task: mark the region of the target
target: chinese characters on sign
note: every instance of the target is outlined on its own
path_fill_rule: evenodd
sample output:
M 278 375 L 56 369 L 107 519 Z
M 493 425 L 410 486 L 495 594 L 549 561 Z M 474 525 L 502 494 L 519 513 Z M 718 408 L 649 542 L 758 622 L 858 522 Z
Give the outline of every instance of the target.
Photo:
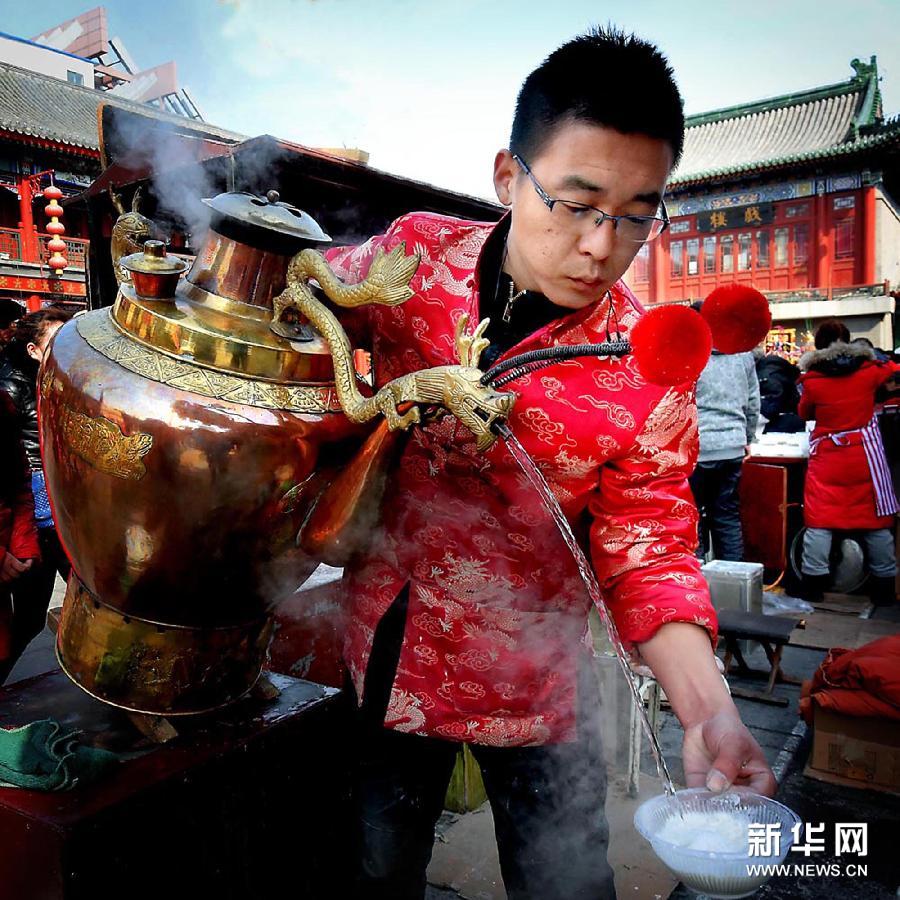
M 768 224 L 774 221 L 774 203 L 768 202 L 708 211 L 697 214 L 697 230 L 701 232 L 716 232 L 721 230 Z

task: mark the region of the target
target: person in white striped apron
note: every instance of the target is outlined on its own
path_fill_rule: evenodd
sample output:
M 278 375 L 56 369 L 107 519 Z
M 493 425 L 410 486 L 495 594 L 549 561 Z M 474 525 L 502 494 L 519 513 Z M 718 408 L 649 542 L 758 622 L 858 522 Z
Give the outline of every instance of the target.
M 852 530 L 862 533 L 870 571 L 871 598 L 878 606 L 895 602 L 896 558 L 891 528 L 899 508 L 874 411 L 876 391 L 900 369 L 900 364 L 878 361 L 873 350 L 862 343 L 851 343 L 848 328 L 834 318 L 821 324 L 815 334 L 815 348 L 801 358 L 799 415 L 816 423 L 810 439 L 810 456 L 805 488 L 804 506 L 805 528 L 802 564 L 805 596 L 814 601 L 820 598 L 830 583 L 829 560 L 833 530 Z

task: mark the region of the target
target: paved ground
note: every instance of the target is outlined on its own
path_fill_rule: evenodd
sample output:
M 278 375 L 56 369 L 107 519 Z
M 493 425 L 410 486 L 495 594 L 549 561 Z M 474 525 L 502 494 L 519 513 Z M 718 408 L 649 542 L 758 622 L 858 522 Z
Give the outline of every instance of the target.
M 900 818 L 900 796 L 821 783 L 802 774 L 812 740 L 796 714 L 799 687 L 779 685 L 775 692 L 789 700 L 788 707 L 775 707 L 737 698 L 743 718 L 764 749 L 781 782 L 778 797 L 809 823 L 868 822 L 869 828 L 868 879 L 839 877 L 775 878 L 758 893 L 759 900 L 812 900 L 816 898 L 839 898 L 843 900 L 883 900 L 900 896 L 900 855 L 896 850 L 897 823 Z M 427 900 L 501 900 L 505 896 L 499 876 L 489 808 L 459 816 L 447 814 L 439 825 L 435 858 L 443 864 L 429 871 L 441 875 L 428 889 Z M 621 777 L 610 789 L 610 802 L 622 805 L 621 823 L 615 825 L 626 839 L 626 850 L 633 855 L 628 874 L 634 886 L 625 896 L 650 900 L 664 900 L 673 887 L 665 872 L 653 872 L 654 861 L 643 843 L 635 841 Z M 55 664 L 52 634 L 46 630 L 33 641 L 10 675 L 7 684 L 50 670 Z M 663 712 L 660 741 L 675 782 L 681 782 L 680 742 L 681 730 L 671 713 Z M 787 647 L 782 665 L 786 672 L 801 678 L 809 678 L 824 656 L 824 652 Z M 654 765 L 645 744 L 642 760 L 642 796 L 658 792 Z M 900 603 L 893 610 L 877 610 L 875 619 L 900 621 Z M 675 900 L 696 896 L 680 886 L 670 895 Z M 748 661 L 761 666 L 764 661 L 761 651 L 754 651 Z M 837 861 L 828 854 L 812 858 L 821 865 Z M 62 603 L 62 582 L 58 582 L 53 605 Z
M 429 870 L 430 900 L 505 900 L 497 860 L 489 807 L 485 807 L 462 816 L 447 815 L 439 825 L 433 863 Z M 631 818 L 639 802 L 661 792 L 652 757 L 644 740 L 641 767 L 641 801 L 629 801 L 625 794 L 623 776 L 611 786 L 607 806 L 611 835 L 610 859 L 616 871 L 619 896 L 645 900 L 661 900 L 672 893 L 675 883 L 644 841 L 636 840 Z M 744 719 L 765 751 L 770 764 L 784 776 L 806 732 L 797 715 L 798 686 L 778 685 L 775 693 L 789 700 L 788 707 L 776 707 L 738 698 L 736 702 Z M 673 714 L 663 711 L 660 742 L 674 782 L 683 784 L 680 750 L 682 731 Z M 783 669 L 799 678 L 810 678 L 824 656 L 822 652 L 786 647 Z M 621 717 L 614 716 L 605 738 L 621 755 L 627 752 L 627 737 Z M 747 661 L 761 667 L 765 660 L 762 649 L 751 651 Z M 759 689 L 760 682 L 733 680 L 732 684 Z M 671 896 L 694 896 L 688 892 Z
M 813 737 L 797 714 L 799 686 L 777 685 L 776 694 L 789 700 L 787 707 L 777 707 L 739 698 L 735 699 L 744 720 L 761 745 L 781 784 L 776 798 L 797 812 L 806 823 L 826 823 L 826 833 L 831 834 L 835 822 L 866 822 L 869 830 L 868 878 L 827 875 L 773 878 L 756 896 L 763 900 L 818 900 L 823 897 L 844 900 L 886 900 L 900 896 L 900 856 L 896 849 L 897 823 L 900 819 L 900 797 L 880 792 L 830 785 L 803 775 Z M 457 832 L 464 843 L 455 869 L 447 874 L 447 866 L 431 867 L 428 900 L 501 900 L 505 897 L 497 868 L 491 869 L 490 860 L 496 853 L 478 850 L 484 861 L 476 879 L 468 876 L 472 860 L 465 860 L 465 844 L 471 843 L 474 829 L 484 843 L 492 842 L 488 810 L 482 810 L 442 823 L 434 857 L 447 856 L 447 843 L 452 844 Z M 676 783 L 683 783 L 680 755 L 681 729 L 673 715 L 664 711 L 660 738 L 664 755 Z M 617 872 L 618 896 L 642 900 L 685 900 L 698 896 L 680 884 L 672 893 L 672 884 L 660 892 L 658 880 L 651 885 L 634 883 L 630 891 L 624 891 Z M 824 651 L 786 647 L 782 669 L 798 678 L 809 679 L 824 657 Z M 655 767 L 645 745 L 642 760 L 642 785 L 655 774 Z M 874 619 L 900 622 L 900 603 L 891 610 L 876 610 Z M 821 866 L 845 862 L 830 853 L 814 855 L 809 861 Z M 758 647 L 747 657 L 751 665 L 762 667 L 766 659 Z M 629 821 L 626 825 L 632 853 L 638 853 L 644 841 L 637 842 Z M 759 689 L 759 682 L 731 679 L 732 685 Z M 796 861 L 807 862 L 801 854 Z

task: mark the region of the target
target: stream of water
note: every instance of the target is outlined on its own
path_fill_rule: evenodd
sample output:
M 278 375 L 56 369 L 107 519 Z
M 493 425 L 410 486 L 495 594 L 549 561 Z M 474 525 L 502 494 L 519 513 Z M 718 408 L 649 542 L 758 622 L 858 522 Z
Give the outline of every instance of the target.
M 546 507 L 552 516 L 574 558 L 587 590 L 598 611 L 615 651 L 621 668 L 632 693 L 634 702 L 641 719 L 666 794 L 675 795 L 675 789 L 657 738 L 650 724 L 643 700 L 639 693 L 631 670 L 626 652 L 602 595 L 599 583 L 550 487 L 530 456 L 507 427 L 502 426 L 500 433 L 512 455 L 530 482 L 538 491 Z

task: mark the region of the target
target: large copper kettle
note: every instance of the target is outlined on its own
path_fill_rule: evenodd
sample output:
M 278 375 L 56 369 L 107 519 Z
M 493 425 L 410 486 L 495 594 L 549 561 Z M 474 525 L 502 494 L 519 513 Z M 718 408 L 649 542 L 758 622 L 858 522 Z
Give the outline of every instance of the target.
M 512 406 L 512 395 L 495 392 L 478 368 L 487 320 L 468 333 L 468 317 L 460 317 L 456 327 L 456 363 L 408 373 L 373 390 L 364 388 L 353 364 L 354 352 L 339 320 L 310 285 L 313 280 L 336 306 L 406 303 L 418 261 L 402 244 L 373 256 L 365 281 L 349 286 L 336 277 L 312 246 L 330 239 L 309 216 L 270 193 L 264 198 L 229 192 L 206 202 L 213 211 L 212 227 L 186 278 L 179 280 L 185 264 L 154 240 L 123 258 L 113 252 L 120 288 L 113 307 L 79 316 L 58 332 L 40 374 L 41 429 L 46 477 L 58 531 L 73 564 L 56 642 L 60 665 L 77 684 L 100 699 L 133 711 L 173 715 L 199 712 L 229 703 L 249 691 L 261 672 L 270 635 L 272 606 L 295 590 L 319 560 L 344 554 L 362 518 L 354 512 L 375 503 L 360 486 L 379 482 L 373 461 L 389 459 L 381 432 L 404 429 L 446 410 L 473 432 L 478 448 L 488 450 Z M 338 478 L 333 477 L 361 438 L 360 426 L 382 414 L 386 419 Z M 146 220 L 128 224 L 144 235 L 153 230 Z M 127 246 L 114 229 L 113 246 Z
M 113 262 L 123 278 L 114 306 L 80 315 L 58 332 L 40 375 L 41 425 L 45 471 L 59 534 L 73 565 L 58 632 L 57 653 L 62 668 L 84 690 L 113 705 L 141 712 L 173 715 L 215 709 L 244 695 L 259 677 L 271 630 L 271 607 L 300 584 L 316 564 L 294 542 L 324 463 L 339 461 L 343 447 L 358 440 L 359 428 L 340 413 L 328 347 L 322 337 L 301 320 L 273 321 L 272 300 L 283 288 L 289 259 L 299 250 L 331 240 L 309 216 L 270 193 L 266 198 L 231 192 L 206 201 L 213 211 L 212 227 L 187 276 L 179 277 L 186 264 L 152 241 L 140 252 Z

